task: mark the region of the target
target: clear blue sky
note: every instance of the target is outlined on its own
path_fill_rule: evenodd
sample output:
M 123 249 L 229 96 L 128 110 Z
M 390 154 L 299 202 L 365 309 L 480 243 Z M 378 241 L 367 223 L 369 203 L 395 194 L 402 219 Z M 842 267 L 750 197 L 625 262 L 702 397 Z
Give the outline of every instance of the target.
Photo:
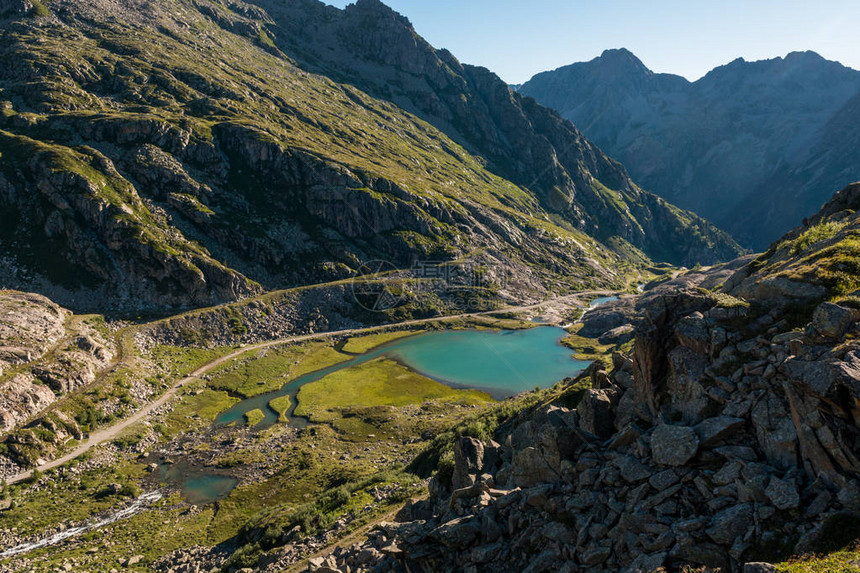
M 521 83 L 536 73 L 598 56 L 604 49 L 624 47 L 635 53 L 651 70 L 678 74 L 694 81 L 712 68 L 739 57 L 754 60 L 783 56 L 790 51 L 811 50 L 860 70 L 860 0 L 438 0 L 382 0 L 387 4 L 410 19 L 418 32 L 434 46 L 449 49 L 461 62 L 486 66 L 510 83 Z M 341 8 L 353 0 L 324 0 Z

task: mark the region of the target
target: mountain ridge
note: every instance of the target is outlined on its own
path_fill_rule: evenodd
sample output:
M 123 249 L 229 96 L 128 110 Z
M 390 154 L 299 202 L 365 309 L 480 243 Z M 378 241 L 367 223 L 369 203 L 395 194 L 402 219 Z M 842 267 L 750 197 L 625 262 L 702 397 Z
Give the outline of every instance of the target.
M 643 260 L 642 249 L 652 258 L 686 265 L 733 257 L 741 250 L 730 238 L 703 220 L 640 190 L 622 169 L 554 113 L 514 94 L 490 72 L 460 65 L 450 54 L 433 50 L 400 15 L 376 2 L 362 2 L 342 11 L 312 0 L 238 2 L 171 0 L 130 4 L 57 0 L 42 12 L 27 0 L 15 1 L 2 26 L 0 198 L 12 221 L 0 234 L 6 256 L 0 267 L 4 287 L 37 290 L 76 310 L 83 304 L 105 304 L 118 308 L 182 308 L 217 304 L 269 290 L 356 276 L 363 260 L 378 258 L 407 269 L 417 261 L 452 261 L 476 252 L 471 264 L 488 268 L 492 286 L 502 289 L 502 274 L 516 277 L 507 284 L 521 296 L 539 296 L 548 288 L 618 283 L 623 259 Z M 404 109 L 404 98 L 424 95 L 469 128 L 462 144 L 432 124 L 442 118 L 424 110 L 422 118 Z M 369 70 L 395 78 L 418 70 L 439 75 L 398 96 L 390 82 L 376 83 Z M 344 54 L 358 54 L 346 61 L 375 85 L 356 87 L 330 71 Z M 413 50 L 396 50 L 387 40 L 397 37 Z M 330 52 L 339 57 L 327 62 L 318 54 Z M 679 233 L 696 239 L 681 242 Z
M 783 57 L 751 62 L 740 58 L 714 69 L 693 83 L 680 76 L 653 73 L 628 50 L 607 50 L 600 57 L 536 75 L 518 90 L 559 111 L 612 156 L 623 162 L 642 186 L 677 204 L 703 215 L 725 228 L 744 244 L 761 250 L 791 227 L 798 218 L 812 213 L 827 200 L 833 188 L 840 188 L 860 177 L 856 169 L 841 179 L 824 182 L 796 179 L 800 204 L 797 210 L 774 202 L 771 188 L 784 173 L 799 169 L 811 150 L 827 139 L 824 131 L 829 122 L 860 90 L 860 72 L 825 59 L 813 52 L 793 52 Z M 770 212 L 767 220 L 751 226 L 749 212 Z M 755 200 L 768 195 L 770 203 Z

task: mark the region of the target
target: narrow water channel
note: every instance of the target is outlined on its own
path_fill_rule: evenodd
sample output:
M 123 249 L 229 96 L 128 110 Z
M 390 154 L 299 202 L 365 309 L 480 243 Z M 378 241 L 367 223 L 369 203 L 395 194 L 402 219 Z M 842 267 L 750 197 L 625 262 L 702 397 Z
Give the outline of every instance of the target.
M 66 540 L 86 532 L 91 531 L 130 517 L 140 512 L 163 497 L 160 491 L 145 493 L 129 505 L 125 507 L 112 512 L 102 519 L 92 520 L 81 525 L 67 528 L 45 537 L 0 551 L 0 558 L 4 558 L 25 553 L 40 548 L 56 545 Z

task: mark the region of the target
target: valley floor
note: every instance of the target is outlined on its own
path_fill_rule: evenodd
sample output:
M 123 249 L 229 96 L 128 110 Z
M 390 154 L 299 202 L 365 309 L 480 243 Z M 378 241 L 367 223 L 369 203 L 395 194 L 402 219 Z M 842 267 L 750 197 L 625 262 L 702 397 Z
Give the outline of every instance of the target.
M 392 512 L 407 499 L 422 495 L 426 484 L 407 466 L 429 443 L 455 425 L 502 407 L 482 392 L 451 389 L 410 371 L 394 361 L 380 359 L 343 371 L 335 378 L 303 387 L 295 414 L 311 419 L 306 428 L 284 423 L 264 427 L 260 410 L 246 412 L 240 420 L 226 426 L 212 425 L 218 415 L 241 400 L 264 394 L 305 373 L 325 368 L 395 339 L 431 329 L 460 328 L 518 328 L 534 326 L 515 317 L 536 314 L 566 322 L 576 315 L 577 304 L 608 291 L 583 292 L 539 303 L 492 311 L 405 321 L 398 324 L 303 335 L 238 347 L 207 350 L 157 345 L 127 364 L 132 369 L 147 370 L 160 381 L 160 393 L 135 411 L 60 447 L 57 457 L 32 470 L 9 477 L 3 493 L 9 507 L 0 514 L 0 571 L 46 570 L 100 571 L 118 567 L 183 571 L 182 562 L 220 564 L 231 552 L 230 564 L 255 563 L 261 550 L 291 541 L 276 557 L 283 568 Z M 21 552 L 17 548 L 126 510 L 144 492 L 158 492 L 127 518 L 70 537 L 57 544 Z M 267 404 L 285 420 L 291 404 L 287 398 Z M 338 386 L 353 389 L 349 397 L 330 391 Z M 529 392 L 517 400 L 536 400 L 542 393 Z M 388 380 L 383 391 L 373 381 Z M 108 370 L 116 370 L 123 360 L 117 360 Z

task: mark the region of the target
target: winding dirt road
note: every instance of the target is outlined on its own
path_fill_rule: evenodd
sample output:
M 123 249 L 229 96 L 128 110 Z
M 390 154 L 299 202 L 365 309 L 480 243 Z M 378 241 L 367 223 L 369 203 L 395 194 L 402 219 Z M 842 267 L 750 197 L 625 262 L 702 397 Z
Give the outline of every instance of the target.
M 62 465 L 83 454 L 99 444 L 113 440 L 131 426 L 141 421 L 155 410 L 174 398 L 179 390 L 224 363 L 250 352 L 281 345 L 331 337 L 349 335 L 366 334 L 398 327 L 411 326 L 462 318 L 466 318 L 505 312 L 519 312 L 541 308 L 589 296 L 604 296 L 616 293 L 602 290 L 580 292 L 551 299 L 534 304 L 508 307 L 487 311 L 406 321 L 398 323 L 377 326 L 322 332 L 274 340 L 242 347 L 231 353 L 209 362 L 178 381 L 157 399 L 149 403 L 129 417 L 107 427 L 91 433 L 88 438 L 67 454 L 46 463 L 38 467 L 39 471 L 46 471 Z M 11 485 L 26 479 L 34 473 L 32 469 L 5 480 Z

